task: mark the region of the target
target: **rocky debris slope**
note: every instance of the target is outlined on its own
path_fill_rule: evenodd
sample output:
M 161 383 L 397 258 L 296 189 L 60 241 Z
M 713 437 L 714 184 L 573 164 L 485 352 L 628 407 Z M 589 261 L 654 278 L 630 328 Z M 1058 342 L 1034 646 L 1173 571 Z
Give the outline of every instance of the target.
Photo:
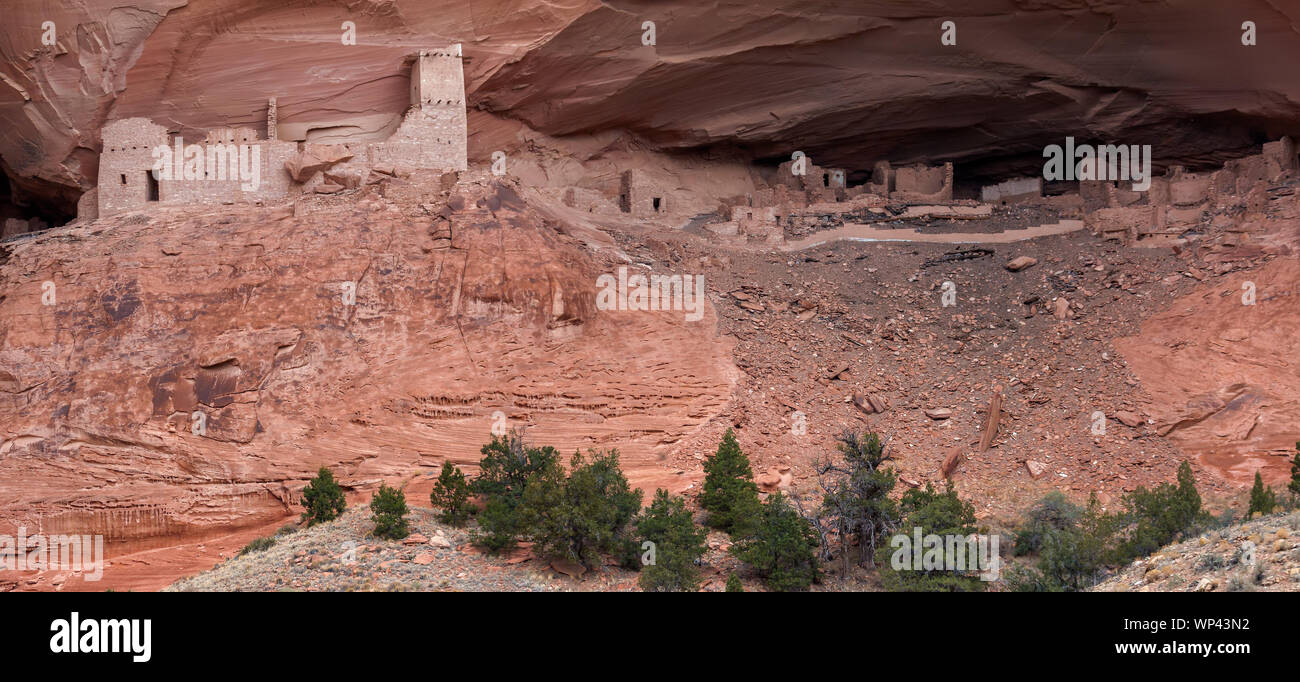
M 1207 533 L 1191 540 L 1165 547 L 1149 557 L 1137 560 L 1092 590 L 1103 592 L 1156 592 L 1179 591 L 1186 592 L 1239 591 L 1300 592 L 1300 511 L 1263 517 L 1224 529 Z
M 230 207 L 128 214 L 14 243 L 0 279 L 0 533 L 18 528 L 104 534 L 115 555 L 162 537 L 173 543 L 214 531 L 264 525 L 296 513 L 297 492 L 320 465 L 332 467 L 355 497 L 439 467 L 447 459 L 472 468 L 493 428 L 525 428 L 529 439 L 561 449 L 618 448 L 634 486 L 682 490 L 696 474 L 665 466 L 666 451 L 722 410 L 731 395 L 734 368 L 707 301 L 702 322 L 686 323 L 681 312 L 615 315 L 595 309 L 595 278 L 623 261 L 612 248 L 594 250 L 524 204 L 512 183 L 476 179 L 447 183 L 435 176 L 391 181 L 280 208 Z M 408 492 L 418 498 L 432 484 L 421 477 Z
M 734 357 L 742 375 L 726 414 L 679 448 L 674 462 L 683 469 L 697 466 L 715 447 L 723 429 L 732 426 L 759 474 L 790 474 L 784 485 L 811 505 L 818 501 L 814 461 L 834 453 L 834 437 L 846 428 L 878 431 L 890 441 L 905 486 L 918 486 L 950 476 L 981 517 L 1013 517 L 1022 506 L 1059 487 L 1082 500 L 1095 490 L 1108 505 L 1136 487 L 1171 480 L 1184 454 L 1156 434 L 1141 413 L 1146 400 L 1141 384 L 1112 344 L 1116 338 L 1137 332 L 1140 321 L 1193 289 L 1196 279 L 1174 275 L 1185 265 L 1166 251 L 1125 247 L 1079 232 L 1009 245 L 955 248 L 946 244 L 837 242 L 795 253 L 757 253 L 746 250 L 718 251 L 690 235 L 626 238 L 625 247 L 634 258 L 651 260 L 659 268 L 702 269 L 712 288 L 725 294 L 719 307 L 722 331 L 735 339 Z M 998 430 L 981 451 L 989 403 L 997 392 L 1003 397 Z M 1224 479 L 1194 462 L 1204 490 L 1226 492 Z M 1037 265 L 1014 273 L 1003 266 L 1020 255 L 1037 259 Z M 953 283 L 954 305 L 943 306 L 945 282 Z

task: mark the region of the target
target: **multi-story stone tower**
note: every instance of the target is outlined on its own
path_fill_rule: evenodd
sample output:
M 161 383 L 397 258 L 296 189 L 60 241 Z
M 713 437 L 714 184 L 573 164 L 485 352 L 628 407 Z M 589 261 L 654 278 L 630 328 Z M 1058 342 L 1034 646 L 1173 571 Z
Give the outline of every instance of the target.
M 461 44 L 454 44 L 442 50 L 423 50 L 417 53 L 413 61 L 410 82 L 410 108 L 401 125 L 386 145 L 399 161 L 416 167 L 464 170 L 467 166 L 467 122 Z

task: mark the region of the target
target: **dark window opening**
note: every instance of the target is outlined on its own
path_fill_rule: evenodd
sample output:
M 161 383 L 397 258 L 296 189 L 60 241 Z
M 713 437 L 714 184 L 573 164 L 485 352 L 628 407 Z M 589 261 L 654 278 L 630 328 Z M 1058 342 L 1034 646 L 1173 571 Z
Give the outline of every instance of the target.
M 159 185 L 158 181 L 150 171 L 146 171 L 147 196 L 147 200 L 153 202 L 159 200 Z
M 830 185 L 830 181 L 829 179 L 830 177 L 828 173 L 824 173 L 823 176 L 823 186 L 825 187 L 829 187 Z
M 661 205 L 661 198 L 657 197 L 653 197 L 653 208 L 655 212 L 659 212 Z
M 127 183 L 127 178 L 125 174 L 121 174 L 120 177 L 121 183 L 124 187 Z

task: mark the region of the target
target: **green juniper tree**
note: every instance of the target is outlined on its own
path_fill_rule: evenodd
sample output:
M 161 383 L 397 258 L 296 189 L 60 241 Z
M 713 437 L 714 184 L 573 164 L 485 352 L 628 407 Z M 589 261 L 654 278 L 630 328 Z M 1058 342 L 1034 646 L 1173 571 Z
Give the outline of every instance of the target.
M 732 430 L 728 428 L 715 454 L 709 457 L 704 466 L 706 476 L 698 499 L 701 507 L 708 512 L 707 520 L 709 525 L 735 535 L 743 535 L 748 531 L 760 509 L 757 486 L 753 480 L 753 474 L 750 462 L 739 446 Z
M 430 496 L 432 507 L 443 510 L 440 517 L 441 522 L 456 526 L 463 526 L 468 519 L 471 511 L 469 503 L 469 486 L 463 473 L 449 461 L 445 461 L 439 477 L 434 486 Z
M 533 540 L 539 553 L 579 563 L 590 569 L 600 566 L 602 554 L 611 554 L 627 567 L 635 566 L 638 558 L 637 547 L 629 532 L 630 525 L 640 508 L 641 491 L 630 487 L 620 468 L 617 451 L 589 453 L 590 460 L 577 452 L 573 457 L 568 478 L 558 463 L 553 462 L 530 478 L 525 488 L 519 511 L 520 528 Z
M 1031 551 L 1039 553 L 1036 563 L 1027 567 L 1013 567 L 1008 573 L 1006 581 L 1011 591 L 1083 591 L 1096 585 L 1103 577 L 1108 557 L 1112 554 L 1111 544 L 1115 529 L 1115 517 L 1102 511 L 1094 492 L 1083 510 L 1070 503 L 1045 499 L 1018 533 L 1018 538 L 1031 537 L 1034 547 Z M 1021 554 L 1021 540 L 1017 538 L 1016 553 Z M 1056 509 L 1045 516 L 1037 512 Z
M 1271 514 L 1276 504 L 1276 496 L 1272 489 L 1264 484 L 1260 472 L 1257 470 L 1250 496 L 1249 507 L 1246 519 L 1251 519 L 1257 511 L 1261 516 Z
M 1048 493 L 1029 509 L 1015 534 L 1014 554 L 1020 556 L 1039 552 L 1049 537 L 1054 533 L 1074 528 L 1084 513 L 1078 506 L 1069 501 L 1063 493 L 1058 490 L 1053 490 Z
M 1202 504 L 1189 462 L 1183 461 L 1177 471 L 1177 485 L 1163 483 L 1151 490 L 1141 486 L 1124 497 L 1124 511 L 1117 517 L 1118 524 L 1123 528 L 1122 539 L 1117 546 L 1114 561 L 1118 564 L 1126 563 L 1136 558 L 1148 555 L 1206 522 L 1208 515 L 1202 508 Z
M 662 591 L 693 592 L 698 591 L 700 584 L 699 568 L 695 564 L 705 552 L 706 531 L 696 526 L 682 498 L 670 495 L 665 489 L 658 489 L 650 506 L 643 511 L 637 522 L 637 532 L 642 541 L 652 543 L 654 563 L 643 565 L 639 579 L 641 588 L 646 591 Z
M 372 520 L 375 524 L 374 535 L 381 538 L 396 540 L 403 539 L 409 535 L 409 526 L 405 517 L 408 512 L 404 494 L 400 489 L 391 488 L 382 483 L 380 488 L 371 501 Z
M 522 433 L 515 431 L 503 437 L 492 436 L 491 442 L 481 448 L 480 474 L 471 485 L 471 491 L 486 499 L 483 510 L 477 514 L 479 528 L 474 537 L 474 542 L 494 552 L 510 550 L 524 533 L 519 512 L 526 486 L 531 478 L 558 465 L 559 455 L 553 447 L 530 447 L 524 443 Z
M 968 543 L 962 549 L 966 556 L 966 569 L 949 565 L 914 570 L 913 553 L 933 551 L 911 545 L 911 538 L 937 535 L 944 539 L 946 549 L 948 536 L 967 538 L 978 533 L 973 505 L 960 499 L 951 480 L 947 480 L 943 492 L 936 492 L 930 483 L 923 489 L 911 489 L 905 492 L 900 503 L 901 516 L 900 535 L 908 535 L 906 549 L 895 541 L 880 548 L 878 560 L 881 564 L 881 582 L 887 590 L 919 592 L 927 591 L 948 592 L 982 591 L 988 585 L 974 573 L 982 567 L 977 567 L 975 543 Z
M 768 588 L 774 591 L 804 591 L 820 578 L 817 552 L 821 542 L 811 523 L 801 515 L 779 491 L 770 496 L 753 523 L 751 533 L 737 541 L 731 549 L 732 554 L 751 567 L 763 578 Z
M 859 548 L 858 560 L 860 564 L 873 563 L 878 545 L 883 536 L 897 525 L 897 504 L 890 496 L 898 478 L 894 469 L 883 466 L 891 459 L 877 433 L 868 433 L 860 437 L 852 431 L 846 431 L 837 438 L 837 448 L 841 456 L 842 462 L 826 461 L 818 465 L 818 480 L 823 492 L 821 518 L 827 519 L 839 537 L 844 576 L 848 574 L 850 549 L 855 545 Z
M 346 510 L 346 501 L 342 488 L 336 481 L 330 469 L 323 466 L 318 469 L 317 476 L 311 480 L 303 490 L 301 501 L 304 508 L 301 520 L 309 526 L 334 520 Z

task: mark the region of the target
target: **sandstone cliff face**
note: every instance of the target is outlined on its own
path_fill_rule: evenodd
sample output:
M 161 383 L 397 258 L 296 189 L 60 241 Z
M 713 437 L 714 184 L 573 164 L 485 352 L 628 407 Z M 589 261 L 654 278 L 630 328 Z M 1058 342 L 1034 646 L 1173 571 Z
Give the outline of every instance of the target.
M 1276 1 L 1008 0 L 864 3 L 794 2 L 790 0 L 702 4 L 687 0 L 539 3 L 516 0 L 408 0 L 352 2 L 309 0 L 287 4 L 240 0 L 134 0 L 128 4 L 98 0 L 59 5 L 22 0 L 11 5 L 1 37 L 0 158 L 28 201 L 53 202 L 67 210 L 95 178 L 99 128 L 110 119 L 145 115 L 181 133 L 234 125 L 261 125 L 267 96 L 278 96 L 281 125 L 295 135 L 323 141 L 383 138 L 405 108 L 406 56 L 419 47 L 464 43 L 468 102 L 482 113 L 470 141 L 471 158 L 484 158 L 501 143 L 483 117 L 517 120 L 554 137 L 626 129 L 660 150 L 725 145 L 758 157 L 786 157 L 796 148 L 829 165 L 864 170 L 877 160 L 953 159 L 965 175 L 1041 165 L 1041 147 L 1068 134 L 1154 145 L 1157 164 L 1219 162 L 1283 134 L 1300 134 L 1300 86 L 1290 69 L 1300 58 L 1297 7 Z M 940 45 L 940 22 L 955 21 L 957 45 Z M 1257 24 L 1257 45 L 1241 45 L 1241 23 Z M 56 23 L 57 45 L 41 45 L 43 21 Z M 357 24 L 356 45 L 340 41 L 345 20 Z M 655 21 L 655 46 L 643 45 L 644 21 Z
M 17 245 L 0 275 L 0 509 L 0 534 L 17 528 L 102 533 L 112 542 L 262 524 L 296 513 L 297 491 L 321 464 L 332 467 L 354 492 L 409 481 L 413 501 L 428 495 L 431 473 L 445 459 L 473 465 L 497 420 L 570 455 L 576 448 L 619 448 L 634 485 L 682 490 L 693 480 L 658 463 L 665 449 L 722 410 L 734 382 L 728 350 L 715 334 L 711 310 L 702 322 L 685 323 L 681 313 L 610 314 L 595 309 L 595 278 L 613 266 L 522 204 L 513 185 L 481 180 L 430 198 L 427 181 L 388 186 L 389 197 L 305 199 L 296 211 L 251 208 L 130 214 Z
M 1296 425 L 1300 420 L 1300 404 L 1295 391 L 1300 382 L 1300 370 L 1295 361 L 1294 340 L 1300 332 L 1300 262 L 1293 258 L 1280 258 L 1256 270 L 1238 273 L 1231 280 L 1231 290 L 1221 283 L 1203 285 L 1197 292 L 1173 302 L 1169 309 L 1145 321 L 1140 335 L 1115 342 L 1153 400 L 1147 407 L 1157 433 L 1168 437 L 1185 453 L 1196 456 L 1243 484 L 1248 484 L 1258 469 L 1270 485 L 1284 485 L 1289 478 L 1290 459 L 1295 453 Z

